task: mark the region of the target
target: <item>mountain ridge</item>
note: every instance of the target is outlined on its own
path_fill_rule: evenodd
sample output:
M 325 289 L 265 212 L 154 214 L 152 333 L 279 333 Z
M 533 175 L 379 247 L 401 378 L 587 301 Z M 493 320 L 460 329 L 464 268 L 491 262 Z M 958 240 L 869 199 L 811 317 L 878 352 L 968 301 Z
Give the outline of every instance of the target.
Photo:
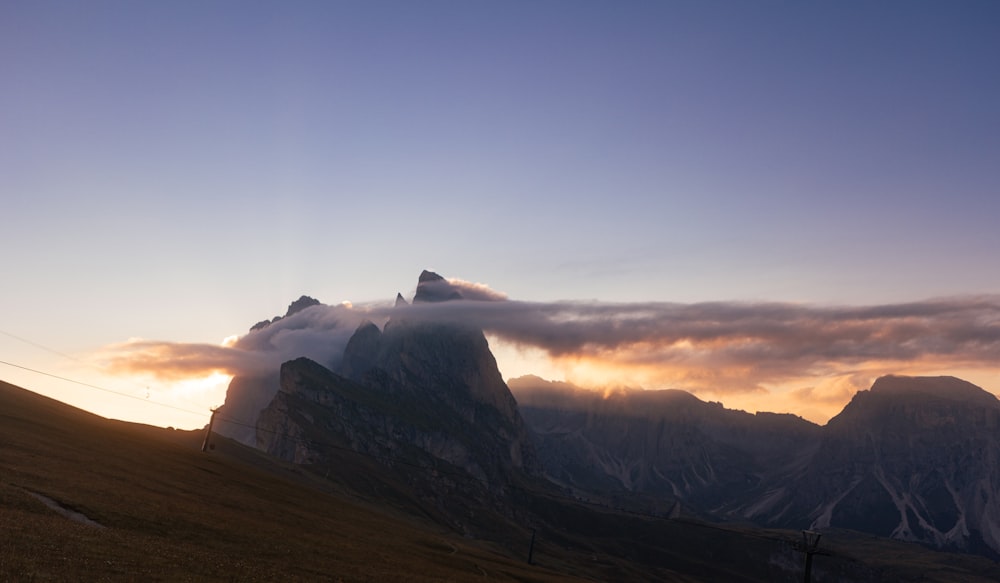
M 974 384 L 952 377 L 880 376 L 869 390 L 859 391 L 838 415 L 822 426 L 790 414 L 732 410 L 684 391 L 624 389 L 597 393 L 535 376 L 503 381 L 483 331 L 462 323 L 443 323 L 394 315 L 380 327 L 368 320 L 355 327 L 335 367 L 300 358 L 285 362 L 276 378 L 252 381 L 272 392 L 253 420 L 252 444 L 286 460 L 308 464 L 322 463 L 328 453 L 307 444 L 327 440 L 358 451 L 423 464 L 445 462 L 483 482 L 485 489 L 462 503 L 467 507 L 487 503 L 501 509 L 503 487 L 514 474 L 549 480 L 553 486 L 589 499 L 618 500 L 628 497 L 658 507 L 680 504 L 698 515 L 786 528 L 847 528 L 934 546 L 1000 557 L 1000 491 L 1000 448 L 994 430 L 1000 423 L 1000 401 Z M 425 269 L 420 275 L 412 304 L 497 299 Z M 450 494 L 428 482 L 420 488 L 439 507 Z M 238 410 L 245 378 L 229 387 Z M 268 436 L 280 433 L 305 443 L 280 443 Z M 395 305 L 402 315 L 411 305 L 398 293 Z M 415 423 L 412 414 L 426 410 L 429 423 Z
M 912 377 L 890 375 L 877 379 L 870 390 L 859 391 L 838 415 L 822 426 L 785 414 L 739 412 L 667 391 L 591 393 L 561 383 L 547 386 L 536 378 L 509 382 L 523 406 L 524 416 L 541 442 L 549 478 L 568 486 L 609 488 L 651 495 L 668 495 L 703 508 L 719 518 L 746 520 L 772 526 L 819 529 L 850 528 L 887 537 L 1000 557 L 1000 515 L 995 511 L 1000 495 L 1000 445 L 995 434 L 1000 425 L 1000 400 L 972 383 L 953 377 Z M 669 456 L 655 453 L 648 445 L 666 440 L 671 444 Z M 658 400 L 675 405 L 667 409 L 653 405 Z M 614 405 L 615 401 L 631 399 L 637 402 Z

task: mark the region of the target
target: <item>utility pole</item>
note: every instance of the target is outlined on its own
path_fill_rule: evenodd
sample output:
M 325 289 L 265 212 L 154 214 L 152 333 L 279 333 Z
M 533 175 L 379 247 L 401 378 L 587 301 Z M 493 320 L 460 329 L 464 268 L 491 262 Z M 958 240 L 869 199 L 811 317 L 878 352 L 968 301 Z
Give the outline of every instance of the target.
M 207 427 L 205 437 L 201 449 L 202 452 L 206 452 L 208 448 L 212 432 L 212 429 L 217 409 L 212 409 L 211 412 L 212 412 L 209 423 Z
M 806 557 L 803 582 L 810 583 L 811 579 L 811 572 L 813 555 L 818 554 L 825 554 L 818 550 L 818 545 L 822 534 L 818 532 L 809 530 L 802 530 L 803 540 L 802 545 L 799 550 L 804 553 Z

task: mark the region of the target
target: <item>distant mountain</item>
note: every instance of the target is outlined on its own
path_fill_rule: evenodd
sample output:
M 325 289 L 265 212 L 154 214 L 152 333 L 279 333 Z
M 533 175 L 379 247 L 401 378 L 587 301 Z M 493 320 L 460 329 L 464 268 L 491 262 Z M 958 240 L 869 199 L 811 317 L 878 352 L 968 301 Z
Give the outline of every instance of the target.
M 824 427 L 822 442 L 808 464 L 785 484 L 774 484 L 764 503 L 745 509 L 745 516 L 770 525 L 848 528 L 898 539 L 924 543 L 935 547 L 960 549 L 1000 557 L 1000 400 L 973 384 L 951 377 L 907 377 L 891 376 L 878 379 L 869 391 L 859 392 L 845 408 Z
M 420 468 L 399 477 L 417 497 L 436 505 L 452 524 L 462 526 L 465 514 L 486 506 L 499 513 L 515 512 L 509 488 L 528 480 L 542 490 L 638 511 L 673 515 L 680 507 L 689 515 L 795 529 L 845 529 L 1000 558 L 1000 403 L 993 395 L 955 377 L 883 377 L 857 396 L 823 428 L 793 415 L 736 411 L 677 390 L 622 390 L 598 393 L 530 376 L 504 383 L 483 332 L 475 326 L 426 320 L 397 295 L 396 311 L 382 327 L 370 322 L 336 330 L 344 339 L 337 354 L 288 360 L 277 370 L 254 377 L 234 377 L 219 416 L 218 431 L 291 462 L 331 467 L 349 451 L 394 469 Z M 419 278 L 413 303 L 503 300 L 425 270 Z M 304 297 L 291 304 L 286 315 L 254 325 L 246 340 L 265 342 L 278 327 L 304 325 L 316 300 Z
M 650 391 L 628 389 L 599 394 L 564 383 L 551 383 L 533 376 L 509 381 L 527 422 L 537 437 L 541 456 L 548 476 L 556 482 L 581 490 L 613 491 L 618 489 L 632 492 L 675 497 L 686 504 L 705 511 L 716 510 L 730 502 L 733 491 L 756 491 L 788 470 L 786 466 L 817 448 L 821 428 L 796 416 L 767 413 L 752 414 L 726 409 L 720 403 L 707 403 L 686 392 L 674 390 Z
M 256 446 L 256 434 L 255 425 L 260 412 L 272 401 L 280 386 L 279 376 L 276 370 L 274 373 L 257 376 L 247 376 L 237 375 L 232 378 L 227 389 L 226 400 L 216 411 L 217 420 L 213 426 L 214 431 L 250 446 Z
M 751 520 L 769 526 L 818 529 L 845 528 L 903 540 L 1000 557 L 1000 405 L 994 396 L 969 383 L 952 377 L 888 377 L 877 379 L 870 391 L 858 392 L 842 412 L 822 428 L 790 415 L 733 411 L 678 391 L 620 391 L 602 395 L 532 377 L 509 381 L 531 430 L 536 434 L 545 471 L 551 479 L 579 490 L 621 491 L 677 499 L 694 508 L 723 519 Z

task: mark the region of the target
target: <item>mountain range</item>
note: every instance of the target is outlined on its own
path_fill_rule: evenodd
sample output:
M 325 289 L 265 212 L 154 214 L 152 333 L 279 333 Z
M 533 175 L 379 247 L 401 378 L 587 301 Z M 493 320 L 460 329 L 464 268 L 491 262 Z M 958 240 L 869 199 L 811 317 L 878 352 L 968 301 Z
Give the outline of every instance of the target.
M 503 381 L 482 330 L 460 324 L 413 320 L 399 314 L 381 325 L 361 322 L 340 354 L 332 354 L 323 362 L 305 358 L 292 359 L 268 375 L 234 378 L 218 415 L 217 431 L 276 457 L 324 472 L 349 452 L 397 472 L 412 500 L 449 527 L 474 535 L 482 522 L 474 518 L 477 512 L 509 517 L 526 514 L 523 492 L 544 493 L 640 512 L 826 532 L 843 529 L 1000 559 L 1000 404 L 994 395 L 955 377 L 882 377 L 869 390 L 858 392 L 842 412 L 822 427 L 790 414 L 738 412 L 678 390 L 626 390 L 598 393 L 532 376 Z M 425 271 L 419 277 L 414 303 L 474 301 L 437 274 Z M 319 302 L 305 296 L 290 305 L 286 318 Z M 259 334 L 278 319 L 260 321 L 248 334 Z
M 680 391 L 624 391 L 603 395 L 535 378 L 512 379 L 511 387 L 536 438 L 548 477 L 577 491 L 627 492 L 656 497 L 673 497 L 701 513 L 724 520 L 750 521 L 768 526 L 818 530 L 844 528 L 927 545 L 1000 557 L 1000 505 L 996 504 L 1000 486 L 1000 402 L 991 394 L 956 377 L 880 377 L 868 391 L 859 391 L 841 413 L 822 427 L 791 415 L 732 411 Z

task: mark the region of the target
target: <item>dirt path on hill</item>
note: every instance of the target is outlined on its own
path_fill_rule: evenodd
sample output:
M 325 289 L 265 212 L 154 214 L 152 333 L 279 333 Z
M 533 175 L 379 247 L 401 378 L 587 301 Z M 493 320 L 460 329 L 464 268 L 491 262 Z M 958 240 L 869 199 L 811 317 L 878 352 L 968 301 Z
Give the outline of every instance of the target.
M 69 519 L 80 523 L 99 528 L 105 528 L 103 525 L 91 519 L 85 515 L 71 508 L 65 506 L 57 501 L 46 496 L 29 490 L 24 490 L 29 494 L 40 501 L 51 509 Z

